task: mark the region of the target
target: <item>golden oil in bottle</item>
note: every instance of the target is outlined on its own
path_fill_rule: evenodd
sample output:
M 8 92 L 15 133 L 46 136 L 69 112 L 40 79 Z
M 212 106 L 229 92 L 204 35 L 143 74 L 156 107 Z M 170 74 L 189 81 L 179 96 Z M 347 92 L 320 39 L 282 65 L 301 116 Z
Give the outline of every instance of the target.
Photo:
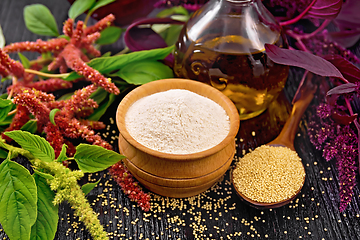
M 221 91 L 233 101 L 239 111 L 240 119 L 248 119 L 256 116 L 263 112 L 268 106 L 278 95 L 283 89 L 287 79 L 289 67 L 275 63 L 267 57 L 264 47 L 265 43 L 274 44 L 281 47 L 287 47 L 286 41 L 282 36 L 281 31 L 273 25 L 268 26 L 258 21 L 249 21 L 249 17 L 243 14 L 233 13 L 224 18 L 216 17 L 210 18 L 208 17 L 203 21 L 193 23 L 190 19 L 188 24 L 184 27 L 176 44 L 174 56 L 175 60 L 174 71 L 177 76 L 200 81 L 211 85 Z M 195 18 L 199 15 L 204 15 L 202 11 L 195 13 Z M 254 1 L 244 1 L 247 2 L 254 3 Z M 241 34 L 238 34 L 240 29 Z

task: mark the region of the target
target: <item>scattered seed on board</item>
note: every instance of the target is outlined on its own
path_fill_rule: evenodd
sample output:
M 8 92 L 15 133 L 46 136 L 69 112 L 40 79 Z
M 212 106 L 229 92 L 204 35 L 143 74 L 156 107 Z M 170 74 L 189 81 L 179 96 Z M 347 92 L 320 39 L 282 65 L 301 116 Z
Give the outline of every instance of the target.
M 298 190 L 302 187 L 305 177 L 305 172 L 300 158 L 296 152 L 286 147 L 275 147 L 264 145 L 262 145 L 239 160 L 233 172 L 233 178 L 234 186 L 245 196 L 254 201 L 262 203 L 273 203 L 288 199 L 295 195 Z

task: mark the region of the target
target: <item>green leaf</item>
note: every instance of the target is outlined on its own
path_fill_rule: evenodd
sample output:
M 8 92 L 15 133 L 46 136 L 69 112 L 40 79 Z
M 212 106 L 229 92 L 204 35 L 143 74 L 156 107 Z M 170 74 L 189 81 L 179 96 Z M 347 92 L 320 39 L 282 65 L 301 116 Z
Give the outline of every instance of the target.
M 111 44 L 117 41 L 124 30 L 124 29 L 115 26 L 111 26 L 107 28 L 105 28 L 102 32 L 101 30 L 101 35 L 99 39 L 96 42 L 97 44 L 102 45 Z
M 11 100 L 5 99 L 0 99 L 0 122 L 2 122 L 8 117 L 8 113 L 12 110 L 12 106 L 13 104 Z M 12 120 L 12 118 L 14 116 L 10 116 Z
M 40 160 L 47 162 L 51 162 L 55 159 L 55 155 L 54 150 L 51 146 L 49 142 L 48 142 L 43 138 L 39 136 L 32 134 L 31 133 L 19 130 L 14 130 L 16 131 L 7 132 L 3 133 L 7 136 L 11 138 L 15 141 L 24 149 L 30 152 L 32 155 Z
M 99 106 L 87 119 L 90 120 L 97 121 L 104 115 L 108 108 L 109 108 L 116 98 L 116 95 L 112 94 L 109 94 L 109 100 L 105 103 Z
M 91 7 L 90 11 L 93 12 L 99 8 L 104 6 L 115 1 L 116 0 L 101 0 L 97 1 L 93 7 Z
M 58 162 L 62 162 L 68 159 L 67 154 L 66 156 L 66 151 L 68 146 L 65 144 L 63 144 L 62 147 L 62 149 L 57 159 Z
M 169 67 L 157 61 L 140 61 L 142 62 L 133 63 L 125 66 L 115 74 L 120 77 L 130 84 L 140 85 L 149 82 L 161 79 L 170 78 L 174 77 L 173 70 Z
M 109 94 L 107 91 L 102 88 L 98 88 L 97 90 L 90 95 L 90 98 L 97 102 L 97 104 L 99 104 L 105 100 Z
M 0 221 L 6 233 L 11 240 L 25 240 L 30 239 L 30 234 L 31 226 L 35 223 L 37 216 L 37 188 L 34 179 L 30 174 L 28 170 L 19 164 L 8 159 L 5 159 L 0 166 L 0 180 L 1 178 L 0 187 Z
M 74 94 L 74 92 L 71 92 L 67 93 L 63 95 L 57 99 L 58 101 L 70 99 Z
M 59 219 L 58 212 L 58 205 L 54 206 L 52 202 L 54 200 L 55 194 L 50 188 L 50 187 L 47 183 L 46 179 L 36 173 L 34 177 L 37 187 L 37 191 L 38 195 L 37 204 L 38 213 L 37 218 L 35 224 L 31 228 L 31 235 L 30 240 L 45 240 L 50 239 L 48 240 L 54 239 L 57 230 L 58 220 Z
M 183 15 L 188 16 L 189 14 L 189 13 L 184 7 L 180 6 L 175 6 L 177 7 L 168 8 L 161 11 L 156 15 L 157 17 L 162 18 L 168 17 L 175 14 Z
M 81 188 L 85 195 L 86 195 L 91 192 L 100 181 L 101 180 L 100 178 L 97 182 L 84 184 Z
M 19 57 L 23 66 L 25 67 L 23 68 L 30 68 L 30 62 L 27 57 L 22 54 L 19 52 L 18 53 Z
M 12 121 L 15 114 L 8 115 L 6 114 L 5 118 L 0 121 L 0 126 L 4 126 L 9 125 Z M 1 115 L 2 112 L 0 108 L 0 110 L 0 120 L 1 118 L 2 113 Z M 7 110 L 4 112 L 5 113 Z
M 0 108 L 5 108 L 12 105 L 12 101 L 8 99 L 4 99 L 0 98 Z
M 109 57 L 101 57 L 92 59 L 88 64 L 91 67 L 97 70 L 102 73 L 109 73 L 115 70 L 120 70 L 123 66 L 141 61 L 162 60 L 172 52 L 175 46 L 170 46 L 165 48 L 159 48 L 150 50 L 146 50 L 129 53 L 130 54 L 117 55 Z M 76 72 L 72 72 L 69 76 L 63 79 L 70 81 L 74 80 L 80 77 Z
M 175 44 L 178 39 L 178 37 L 183 27 L 182 25 L 172 25 L 162 34 L 164 35 L 163 37 L 166 43 L 166 44 L 171 45 Z
M 109 51 L 105 53 L 101 56 L 103 57 L 107 57 L 111 56 L 111 52 Z
M 36 34 L 48 36 L 57 36 L 59 35 L 57 27 L 57 24 L 54 17 L 51 13 L 49 9 L 45 6 L 41 4 L 31 4 L 33 5 L 29 5 L 24 8 L 24 18 L 26 26 L 30 31 Z
M 51 180 L 55 178 L 51 175 L 46 173 L 44 173 L 42 172 L 35 169 L 34 168 L 34 172 L 38 175 L 39 175 L 44 178 L 47 179 Z
M 6 41 L 5 40 L 5 36 L 4 38 L 3 32 L 0 24 L 0 48 L 3 48 L 5 45 Z
M 57 112 L 61 110 L 56 108 L 54 109 L 52 109 L 49 114 L 49 118 L 51 123 L 55 126 L 56 126 L 55 120 L 54 119 Z
M 30 120 L 22 126 L 20 130 L 25 131 L 32 133 L 35 133 L 37 130 L 37 120 Z
M 8 155 L 8 152 L 2 149 L 0 149 L 0 159 L 6 159 Z
M 90 8 L 95 2 L 95 0 L 75 0 L 77 1 L 73 2 L 68 12 L 69 19 L 70 18 L 74 19 L 86 11 L 90 9 Z
M 96 145 L 81 144 L 76 147 L 76 152 L 74 158 L 77 163 L 79 167 L 83 172 L 87 172 L 92 173 L 104 170 L 116 163 L 125 158 L 126 157 L 115 152 Z

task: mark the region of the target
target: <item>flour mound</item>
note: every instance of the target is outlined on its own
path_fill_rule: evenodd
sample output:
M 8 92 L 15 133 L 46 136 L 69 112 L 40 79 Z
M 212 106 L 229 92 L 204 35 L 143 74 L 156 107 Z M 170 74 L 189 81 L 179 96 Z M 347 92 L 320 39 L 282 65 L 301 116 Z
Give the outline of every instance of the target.
M 179 154 L 186 154 L 198 152 L 211 148 L 219 143 L 228 135 L 230 127 L 229 117 L 224 109 L 217 103 L 207 98 L 187 90 L 176 89 L 166 91 L 153 94 L 140 99 L 133 104 L 128 110 L 125 117 L 125 124 L 128 131 L 134 139 L 143 145 L 151 149 L 166 153 Z

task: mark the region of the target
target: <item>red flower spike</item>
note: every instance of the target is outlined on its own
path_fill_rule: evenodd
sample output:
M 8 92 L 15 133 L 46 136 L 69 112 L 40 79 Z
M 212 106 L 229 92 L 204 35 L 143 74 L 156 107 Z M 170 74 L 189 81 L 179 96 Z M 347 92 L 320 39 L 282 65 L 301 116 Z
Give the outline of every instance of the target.
M 86 126 L 82 125 L 78 120 L 74 118 L 69 121 L 70 120 L 66 118 L 56 117 L 55 116 L 56 122 L 64 133 L 65 137 L 72 138 L 80 138 L 80 137 L 84 139 L 91 144 L 100 146 L 110 150 L 112 150 L 112 146 L 104 140 L 97 134 Z
M 113 14 L 109 14 L 109 15 L 98 21 L 95 25 L 87 27 L 84 32 L 86 34 L 84 35 L 89 35 L 95 33 L 95 32 L 99 32 L 110 26 L 115 19 L 114 15 Z
M 150 202 L 151 198 L 149 194 L 144 193 L 141 187 L 135 181 L 132 175 L 126 168 L 121 161 L 112 166 L 108 169 L 110 174 L 117 183 L 122 189 L 125 194 L 131 199 L 129 200 L 135 201 L 140 206 L 142 210 L 147 211 L 151 210 L 150 209 Z
M 47 100 L 44 96 L 40 96 L 43 94 L 36 94 L 41 92 L 40 91 L 25 89 L 24 90 L 24 91 L 14 97 L 14 103 L 20 105 L 25 106 L 32 115 L 34 115 L 38 122 L 38 130 L 43 129 L 44 125 L 45 127 L 49 121 L 49 116 L 50 110 L 42 100 Z M 54 98 L 53 94 L 51 96 Z
M 91 55 L 95 57 L 99 57 L 101 56 L 101 52 L 98 50 L 92 45 L 84 45 L 83 48 L 85 48 L 85 49 L 89 55 Z M 89 62 L 88 61 L 81 59 L 85 62 Z
M 4 132 L 16 130 L 20 130 L 21 127 L 31 119 L 29 117 L 30 113 L 25 106 L 19 105 L 17 105 L 16 110 L 17 110 L 9 127 L 4 130 Z M 12 140 L 4 134 L 2 134 L 2 138 L 6 140 L 7 142 L 11 142 Z
M 64 38 L 58 38 L 54 39 L 51 39 L 47 41 L 44 41 L 39 39 L 35 42 L 28 42 L 30 41 L 13 43 L 8 45 L 3 48 L 4 52 L 8 53 L 24 51 L 29 51 L 41 53 L 45 53 L 49 52 L 56 53 L 62 51 L 63 48 L 68 44 L 68 40 Z
M 82 21 L 78 21 L 77 24 L 77 25 L 72 35 L 71 40 L 71 44 L 76 45 L 74 46 L 79 47 L 81 42 L 82 37 L 83 39 L 84 29 L 83 31 L 84 23 Z
M 69 141 L 70 140 L 64 139 L 65 144 L 68 146 L 67 151 L 67 156 L 69 157 L 73 157 L 76 151 L 76 147 Z
M 63 33 L 67 36 L 71 38 L 73 33 L 73 28 L 74 20 L 70 18 L 69 18 L 64 22 L 63 29 Z
M 0 75 L 3 77 L 5 77 L 9 75 L 9 71 L 4 67 L 1 65 L 0 66 Z
M 63 89 L 67 89 L 72 87 L 73 86 L 72 82 L 66 81 L 62 79 L 56 78 L 51 78 L 53 79 L 48 79 L 44 81 L 40 81 L 27 84 L 24 86 L 45 92 L 53 92 L 57 90 Z
M 82 119 L 80 119 L 80 122 L 81 124 L 86 126 L 94 130 L 98 130 L 105 129 L 106 125 L 102 122 L 98 121 L 94 121 Z
M 58 56 L 48 65 L 48 69 L 49 71 L 53 71 L 57 69 L 61 66 L 65 64 L 66 65 L 65 61 L 64 61 L 63 57 L 61 57 L 60 55 Z
M 54 125 L 50 122 L 49 121 L 45 127 L 44 126 L 44 131 L 46 134 L 46 139 L 54 149 L 55 153 L 55 157 L 58 157 L 62 149 L 62 146 L 64 142 L 64 139 L 61 132 L 58 127 Z
M 97 85 L 102 87 L 103 88 L 107 91 L 116 95 L 120 93 L 119 89 L 110 81 L 111 80 L 106 78 L 96 70 L 90 67 L 80 58 L 81 54 L 81 52 L 76 46 L 72 44 L 68 44 L 65 48 L 61 54 L 61 55 L 64 59 L 67 65 L 68 66 L 79 74 L 84 76 L 84 77 Z
M 22 64 L 13 60 L 1 49 L 0 50 L 0 65 L 1 65 L 11 73 L 15 76 L 20 78 L 21 77 L 24 75 L 24 68 Z

